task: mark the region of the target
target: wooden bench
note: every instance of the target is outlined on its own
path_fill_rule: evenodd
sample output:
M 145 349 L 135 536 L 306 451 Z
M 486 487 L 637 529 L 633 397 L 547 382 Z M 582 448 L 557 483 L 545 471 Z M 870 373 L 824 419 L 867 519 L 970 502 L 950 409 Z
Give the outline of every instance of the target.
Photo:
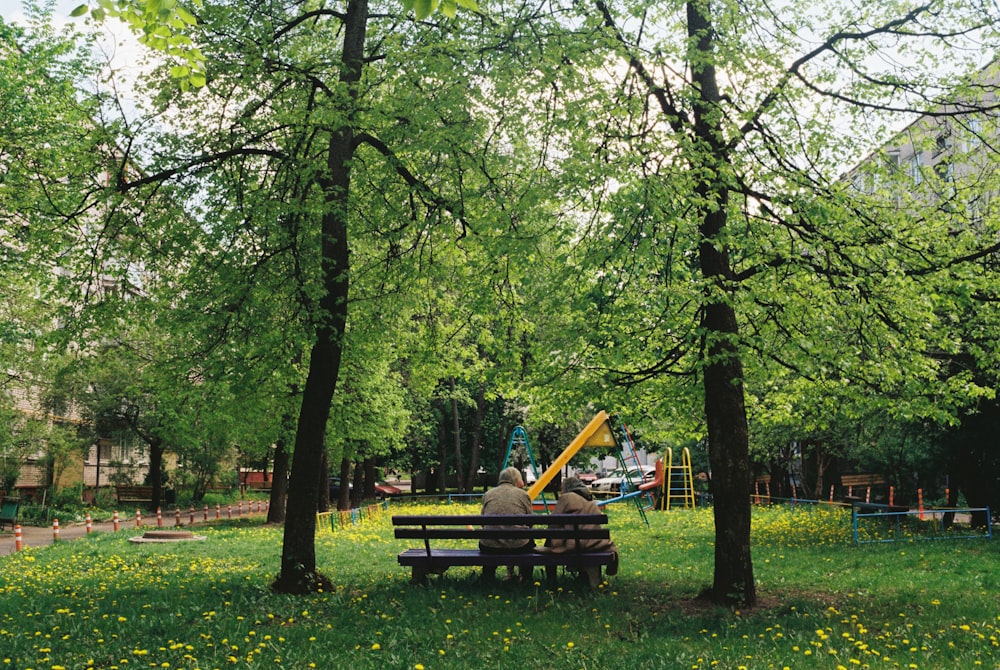
M 152 504 L 153 486 L 131 485 L 116 485 L 115 489 L 116 493 L 116 498 L 119 505 L 128 505 L 143 504 L 147 506 Z
M 0 508 L 0 531 L 6 525 L 10 525 L 12 529 L 16 524 L 19 510 L 20 500 L 4 499 Z
M 617 565 L 617 555 L 610 551 L 570 551 L 563 553 L 547 553 L 543 551 L 500 553 L 480 552 L 477 540 L 523 538 L 535 540 L 536 545 L 542 545 L 545 539 L 572 539 L 577 540 L 610 539 L 607 515 L 533 514 L 529 515 L 399 515 L 391 517 L 396 539 L 422 539 L 424 547 L 407 549 L 398 555 L 398 564 L 412 568 L 411 583 L 424 584 L 429 573 L 441 574 L 451 566 L 474 566 L 495 568 L 505 566 L 532 567 L 545 566 L 549 580 L 554 579 L 559 566 L 585 574 L 591 587 L 595 588 L 601 584 L 601 566 Z M 476 548 L 431 548 L 431 540 L 476 540 Z M 583 525 L 600 525 L 600 528 L 582 528 Z
M 851 502 L 853 498 L 861 498 L 854 495 L 854 487 L 865 488 L 865 501 L 870 501 L 871 497 L 871 490 L 873 486 L 883 486 L 886 482 L 884 477 L 879 474 L 850 474 L 841 476 L 841 485 L 845 490 L 844 497 L 847 502 Z

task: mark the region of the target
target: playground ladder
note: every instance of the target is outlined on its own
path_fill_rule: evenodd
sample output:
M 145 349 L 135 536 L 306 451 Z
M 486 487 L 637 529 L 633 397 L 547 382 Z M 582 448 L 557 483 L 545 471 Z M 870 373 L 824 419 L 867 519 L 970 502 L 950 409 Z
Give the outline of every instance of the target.
M 660 508 L 668 511 L 674 506 L 694 509 L 695 503 L 692 467 L 690 453 L 688 448 L 684 447 L 681 456 L 680 463 L 673 463 L 673 450 L 668 447 L 664 483 L 664 490 L 660 503 Z
M 528 440 L 526 432 L 522 426 L 516 426 L 512 432 L 501 469 L 504 469 L 510 465 L 510 459 L 512 452 L 523 447 L 527 455 L 532 473 L 535 475 L 535 481 L 539 481 L 540 473 Z M 547 512 L 548 512 L 548 502 L 545 493 L 543 489 L 541 496 Z
M 638 485 L 645 482 L 644 473 L 638 482 L 633 482 L 628 474 L 631 469 L 641 467 L 633 441 L 626 425 L 622 422 L 620 426 L 622 437 L 622 448 L 618 455 L 618 459 L 625 473 L 622 490 L 624 494 L 627 485 L 632 491 L 638 489 Z M 632 497 L 643 520 L 648 525 L 648 520 L 645 515 L 645 511 L 654 507 L 653 495 L 648 491 L 636 496 Z

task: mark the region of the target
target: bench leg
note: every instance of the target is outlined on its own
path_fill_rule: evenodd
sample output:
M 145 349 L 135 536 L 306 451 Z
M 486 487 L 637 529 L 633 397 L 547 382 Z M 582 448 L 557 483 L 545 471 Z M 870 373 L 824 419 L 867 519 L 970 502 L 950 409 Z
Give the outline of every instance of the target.
M 417 566 L 413 566 L 411 576 L 411 584 L 418 585 L 426 585 L 427 583 L 428 568 Z
M 599 587 L 602 581 L 601 576 L 601 568 L 598 566 L 589 566 L 581 569 L 581 572 L 585 573 L 590 587 L 595 589 Z

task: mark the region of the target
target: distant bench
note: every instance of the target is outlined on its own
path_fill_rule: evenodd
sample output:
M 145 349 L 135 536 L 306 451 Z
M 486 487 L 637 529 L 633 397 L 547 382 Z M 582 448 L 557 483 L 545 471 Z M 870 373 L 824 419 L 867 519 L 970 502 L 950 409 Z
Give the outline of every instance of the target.
M 4 499 L 0 508 L 0 531 L 5 525 L 9 525 L 13 528 L 16 524 L 20 505 L 20 501 L 12 499 Z
M 861 498 L 861 495 L 855 496 L 854 491 L 855 487 L 865 490 L 864 501 L 870 501 L 872 487 L 877 486 L 884 486 L 886 482 L 885 478 L 879 474 L 851 474 L 841 476 L 841 486 L 845 490 L 844 497 L 846 501 L 851 502 L 857 498 Z
M 131 485 L 115 485 L 116 498 L 119 505 L 126 505 L 143 504 L 148 506 L 152 504 L 153 486 Z
M 601 584 L 601 566 L 617 565 L 617 555 L 610 551 L 568 551 L 564 553 L 524 552 L 501 553 L 483 553 L 478 549 L 478 539 L 533 539 L 539 546 L 546 539 L 585 540 L 610 539 L 607 515 L 549 514 L 525 515 L 399 515 L 391 517 L 396 539 L 422 539 L 424 547 L 407 549 L 398 555 L 398 564 L 412 568 L 411 583 L 424 585 L 428 574 L 442 574 L 448 567 L 459 566 L 500 567 L 505 566 L 532 567 L 545 566 L 549 580 L 554 579 L 559 565 L 587 574 L 589 585 L 595 588 Z M 475 549 L 431 548 L 431 540 L 476 540 L 477 545 Z M 600 525 L 600 528 L 582 528 L 583 525 Z M 517 528 L 495 526 L 525 526 Z

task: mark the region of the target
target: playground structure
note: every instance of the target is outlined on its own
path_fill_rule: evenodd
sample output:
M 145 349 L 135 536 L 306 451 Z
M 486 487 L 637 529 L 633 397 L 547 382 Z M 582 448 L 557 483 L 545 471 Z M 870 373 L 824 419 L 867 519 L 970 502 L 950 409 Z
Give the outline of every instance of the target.
M 644 512 L 659 505 L 659 509 L 669 510 L 672 506 L 694 507 L 694 491 L 690 455 L 685 447 L 681 463 L 674 465 L 671 449 L 667 450 L 667 462 L 658 459 L 652 479 L 636 482 L 631 481 L 628 472 L 640 464 L 632 439 L 625 425 L 620 426 L 621 440 L 617 438 L 610 416 L 603 410 L 598 413 L 544 472 L 540 473 L 524 429 L 518 425 L 513 431 L 505 457 L 503 467 L 507 466 L 513 450 L 523 447 L 527 453 L 531 471 L 536 478 L 526 492 L 533 501 L 540 497 L 540 502 L 535 505 L 549 512 L 549 503 L 545 496 L 545 489 L 578 452 L 585 448 L 614 448 L 619 462 L 626 474 L 618 496 L 598 502 L 599 507 L 613 502 L 634 501 L 643 521 L 648 523 Z
M 695 505 L 694 482 L 691 458 L 689 448 L 683 447 L 679 464 L 674 462 L 672 449 L 667 448 L 666 476 L 659 499 L 658 509 L 670 511 L 672 507 L 680 507 L 693 509 Z

